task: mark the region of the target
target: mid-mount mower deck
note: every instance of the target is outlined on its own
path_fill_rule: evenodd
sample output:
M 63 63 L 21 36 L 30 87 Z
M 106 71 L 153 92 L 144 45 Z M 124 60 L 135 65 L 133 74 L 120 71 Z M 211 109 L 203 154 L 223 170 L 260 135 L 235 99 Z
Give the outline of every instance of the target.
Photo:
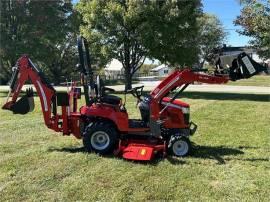
M 28 89 L 23 97 L 17 101 L 20 92 L 24 84 L 27 80 L 31 80 L 36 89 L 38 95 L 40 99 L 45 123 L 47 127 L 57 132 L 62 132 L 64 136 L 72 134 L 77 138 L 82 138 L 86 150 L 104 154 L 113 153 L 126 159 L 137 160 L 151 160 L 158 154 L 164 156 L 168 153 L 181 157 L 187 155 L 190 151 L 191 147 L 189 137 L 195 133 L 197 125 L 190 121 L 190 105 L 177 99 L 180 93 L 184 91 L 189 85 L 196 81 L 197 82 L 213 84 L 222 84 L 232 80 L 238 80 L 244 78 L 248 78 L 264 70 L 264 67 L 254 61 L 247 55 L 243 53 L 235 57 L 227 74 L 211 74 L 198 70 L 189 69 L 177 70 L 172 73 L 147 95 L 142 96 L 143 86 L 137 87 L 125 92 L 130 93 L 137 98 L 137 104 L 142 117 L 140 120 L 130 119 L 125 106 L 125 100 L 113 95 L 108 95 L 108 92 L 113 92 L 113 90 L 104 86 L 98 75 L 95 82 L 94 81 L 90 63 L 90 58 L 88 50 L 87 42 L 83 37 L 79 37 L 78 42 L 78 47 L 80 59 L 80 63 L 77 67 L 80 71 L 86 104 L 78 109 L 77 100 L 81 98 L 81 88 L 76 86 L 75 82 L 72 83 L 68 92 L 57 92 L 46 80 L 42 73 L 33 63 L 28 56 L 24 55 L 18 60 L 13 72 L 10 84 L 10 91 L 6 102 L 2 108 L 10 110 L 15 113 L 24 114 L 33 110 L 33 89 Z M 169 97 L 169 94 L 173 93 L 176 88 L 179 89 L 173 97 Z M 61 114 L 57 110 L 57 106 L 61 106 Z

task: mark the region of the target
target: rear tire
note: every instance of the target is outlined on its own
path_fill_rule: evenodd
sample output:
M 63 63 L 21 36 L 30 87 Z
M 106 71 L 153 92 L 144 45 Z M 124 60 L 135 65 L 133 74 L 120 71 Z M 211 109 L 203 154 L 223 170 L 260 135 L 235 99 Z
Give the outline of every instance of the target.
M 182 157 L 186 156 L 190 153 L 191 149 L 191 145 L 190 141 L 187 137 L 179 136 L 172 136 L 170 141 L 169 144 L 169 150 L 171 154 L 178 157 Z
M 93 151 L 100 154 L 108 154 L 113 151 L 117 142 L 117 132 L 116 130 L 111 124 L 103 122 L 98 122 L 96 123 L 91 123 L 86 127 L 83 138 L 83 144 L 86 150 L 86 151 L 90 152 Z

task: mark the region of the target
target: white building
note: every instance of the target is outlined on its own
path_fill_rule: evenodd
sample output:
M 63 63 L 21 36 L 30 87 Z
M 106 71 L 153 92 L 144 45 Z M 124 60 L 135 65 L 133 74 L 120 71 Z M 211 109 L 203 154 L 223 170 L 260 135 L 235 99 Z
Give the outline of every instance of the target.
M 118 75 L 123 75 L 124 73 L 124 69 L 122 64 L 119 60 L 115 59 L 112 59 L 111 62 L 106 65 L 104 70 L 105 72 L 105 76 L 113 79 L 115 78 L 116 80 Z
M 160 65 L 150 70 L 150 74 L 151 72 L 154 76 L 163 77 L 167 76 L 172 70 L 173 69 L 168 66 L 164 64 L 163 64 L 161 65 Z

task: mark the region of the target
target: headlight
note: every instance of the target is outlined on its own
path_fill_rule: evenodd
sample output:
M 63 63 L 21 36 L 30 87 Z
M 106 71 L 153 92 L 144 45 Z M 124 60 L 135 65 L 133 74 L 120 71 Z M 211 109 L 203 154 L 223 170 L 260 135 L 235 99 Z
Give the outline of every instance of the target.
M 182 112 L 185 114 L 189 114 L 190 112 L 190 108 L 182 107 Z

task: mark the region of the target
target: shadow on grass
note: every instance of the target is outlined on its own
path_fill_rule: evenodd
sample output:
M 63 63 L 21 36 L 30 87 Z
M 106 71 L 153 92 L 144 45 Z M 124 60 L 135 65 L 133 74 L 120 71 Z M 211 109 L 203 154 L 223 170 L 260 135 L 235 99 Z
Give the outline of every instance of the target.
M 244 154 L 244 152 L 240 150 L 235 148 L 231 148 L 224 146 L 203 146 L 196 145 L 193 149 L 192 157 L 196 158 L 209 159 L 213 159 L 217 161 L 219 165 L 220 164 L 225 164 L 224 156 L 234 156 Z
M 181 97 L 184 97 L 192 99 L 200 99 L 219 100 L 228 100 L 247 101 L 252 101 L 269 102 L 270 100 L 270 95 L 268 94 L 255 94 L 237 93 L 221 93 L 215 92 L 217 93 L 203 92 L 184 92 Z
M 244 152 L 240 150 L 235 148 L 231 148 L 224 146 L 205 146 L 193 145 L 192 147 L 192 151 L 190 155 L 191 158 L 206 159 L 216 160 L 218 164 L 225 164 L 224 156 L 225 157 L 230 156 L 234 156 L 244 154 Z M 184 161 L 184 158 L 178 158 L 170 156 L 168 156 L 167 159 L 169 162 L 175 165 L 179 164 L 183 164 L 187 162 Z
M 209 92 L 183 92 L 185 93 L 181 94 L 180 98 L 198 99 L 213 100 L 227 100 L 246 101 L 250 101 L 265 102 L 269 102 L 270 100 L 270 91 L 269 94 L 257 94 L 237 93 L 229 93 Z M 0 97 L 6 97 L 7 95 L 7 93 L 0 93 Z M 123 94 L 123 92 L 115 92 L 116 95 Z M 145 92 L 145 95 L 149 94 L 149 92 Z M 20 96 L 23 96 L 24 94 L 25 93 L 21 93 Z M 37 96 L 36 92 L 33 96 Z
M 70 147 L 58 148 L 52 147 L 47 150 L 50 152 L 59 152 L 76 153 L 89 153 L 91 152 L 87 152 L 84 147 Z M 139 161 L 125 160 L 131 162 L 132 162 L 136 164 L 148 165 L 152 165 L 154 166 L 158 164 L 159 162 L 163 160 L 164 159 L 160 157 L 156 157 L 158 158 L 155 158 L 151 161 Z M 111 154 L 105 154 L 107 155 L 102 155 L 103 157 L 108 158 L 115 158 L 124 159 L 120 157 L 122 156 Z M 99 155 L 98 153 L 97 155 Z
M 270 100 L 270 91 L 269 94 L 262 94 L 242 93 L 236 93 L 216 92 L 184 92 L 178 97 L 181 98 L 197 99 L 214 100 L 229 100 L 248 101 L 269 102 Z M 144 95 L 148 95 L 150 92 L 145 90 Z M 123 92 L 122 92 L 118 91 L 120 92 L 116 92 L 113 94 L 123 94 Z
M 76 153 L 87 153 L 84 147 L 72 147 L 56 148 L 52 148 L 52 147 L 47 150 L 50 152 L 54 152 L 52 151 L 61 152 Z
M 270 162 L 270 158 L 247 158 L 243 159 L 237 158 L 226 158 L 226 161 L 234 160 L 241 161 L 255 162 L 259 161 L 260 162 Z
M 224 156 L 234 156 L 244 154 L 244 152 L 240 150 L 235 148 L 231 148 L 224 146 L 205 146 L 193 145 L 193 150 L 190 156 L 192 158 L 209 159 L 216 160 L 218 164 L 225 164 Z M 47 151 L 53 152 L 54 151 L 58 152 L 79 153 L 87 153 L 84 148 L 85 147 L 74 147 L 66 148 L 51 148 Z M 176 165 L 186 164 L 185 158 L 179 158 L 168 155 L 166 158 L 171 164 Z M 152 165 L 154 166 L 164 159 L 164 158 L 158 156 L 151 161 L 152 162 L 136 161 L 130 161 L 132 162 L 144 165 Z M 103 157 L 110 158 L 115 158 L 115 156 L 113 155 L 107 155 Z M 228 160 L 232 160 L 236 158 L 232 158 L 230 159 L 225 159 Z M 249 162 L 253 159 L 248 159 Z

